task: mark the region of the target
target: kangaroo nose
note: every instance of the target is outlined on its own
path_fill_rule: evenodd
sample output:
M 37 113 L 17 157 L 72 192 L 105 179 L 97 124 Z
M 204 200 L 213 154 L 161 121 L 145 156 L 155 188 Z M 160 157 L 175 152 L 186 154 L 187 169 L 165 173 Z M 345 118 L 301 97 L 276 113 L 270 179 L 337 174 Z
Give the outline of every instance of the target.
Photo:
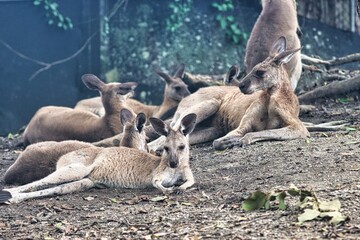
M 177 162 L 172 161 L 171 160 L 169 164 L 171 168 L 176 168 L 178 164 L 177 163 Z
M 244 84 L 240 84 L 239 87 L 240 91 L 243 93 L 245 93 L 246 85 Z

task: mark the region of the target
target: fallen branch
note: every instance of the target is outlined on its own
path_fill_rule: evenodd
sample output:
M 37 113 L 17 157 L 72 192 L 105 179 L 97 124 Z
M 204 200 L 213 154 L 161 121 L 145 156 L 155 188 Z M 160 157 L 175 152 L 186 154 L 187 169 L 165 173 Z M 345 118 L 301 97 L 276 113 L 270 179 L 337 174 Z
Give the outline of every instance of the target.
M 311 91 L 301 95 L 298 97 L 300 102 L 303 103 L 307 103 L 311 102 L 316 99 L 322 98 L 323 97 L 327 97 L 345 94 L 356 91 L 360 91 L 360 75 L 341 81 L 335 81 L 324 86 L 319 87 Z
M 185 73 L 183 79 L 184 82 L 189 86 L 189 90 L 192 92 L 193 92 L 202 87 L 215 86 L 219 85 L 223 85 L 223 80 L 225 76 L 226 75 L 207 75 L 193 74 L 186 72 Z
M 360 53 L 353 53 L 355 54 L 351 54 L 341 57 L 330 60 L 324 60 L 308 56 L 309 55 L 301 54 L 301 56 L 302 62 L 306 64 L 322 64 L 326 66 L 327 68 L 329 67 L 341 65 L 349 63 L 356 62 L 360 61 Z

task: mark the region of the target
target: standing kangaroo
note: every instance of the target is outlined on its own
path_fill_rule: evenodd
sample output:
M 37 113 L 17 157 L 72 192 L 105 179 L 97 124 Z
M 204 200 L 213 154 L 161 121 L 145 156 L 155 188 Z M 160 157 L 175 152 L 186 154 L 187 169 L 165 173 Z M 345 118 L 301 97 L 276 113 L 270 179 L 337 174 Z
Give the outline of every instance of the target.
M 195 127 L 196 118 L 196 114 L 190 114 L 181 119 L 179 128 L 173 129 L 161 120 L 156 118 L 150 118 L 150 122 L 155 130 L 166 137 L 162 156 L 158 157 L 148 153 L 134 149 L 122 147 L 103 148 L 95 147 L 81 149 L 67 154 L 61 157 L 57 163 L 56 171 L 43 179 L 16 188 L 0 190 L 0 200 L 3 201 L 10 197 L 9 192 L 11 195 L 10 202 L 15 203 L 23 200 L 59 194 L 64 194 L 88 189 L 98 185 L 117 188 L 143 188 L 153 186 L 165 193 L 170 193 L 174 191 L 174 184 L 181 180 L 185 182 L 176 189 L 182 192 L 194 184 L 194 179 L 189 164 L 189 149 L 188 136 Z M 51 188 L 36 190 L 51 185 L 58 185 Z
M 294 0 L 262 0 L 262 10 L 253 28 L 246 47 L 245 64 L 245 74 L 247 74 L 259 63 L 265 60 L 269 55 L 274 42 L 282 36 L 286 37 L 287 43 L 287 49 L 297 49 L 301 46 L 298 34 L 300 30 L 297 18 L 296 4 Z M 302 70 L 301 55 L 300 50 L 295 53 L 290 62 L 285 65 L 285 69 L 288 74 L 292 89 L 295 90 L 296 87 L 301 75 Z M 225 84 L 238 86 L 239 83 L 237 79 L 236 79 L 240 72 L 238 66 L 233 66 L 229 71 L 229 72 L 225 79 Z
M 110 83 L 106 84 L 99 79 L 94 75 L 90 74 L 86 74 L 82 76 L 83 83 L 90 89 L 100 91 L 101 99 L 105 109 L 105 115 L 100 118 L 94 114 L 86 111 L 71 109 L 73 108 L 51 106 L 43 107 L 36 112 L 26 128 L 23 136 L 25 145 L 43 141 L 51 141 L 78 140 L 88 142 L 93 142 L 113 136 L 121 132 L 122 128 L 119 122 L 119 116 L 120 110 L 126 106 L 125 100 L 128 95 L 133 93 L 134 89 L 138 84 L 133 82 L 123 83 Z
M 214 148 L 218 150 L 222 150 L 230 147 L 246 145 L 261 140 L 283 140 L 308 137 L 309 133 L 298 117 L 299 111 L 299 107 L 298 100 L 291 88 L 288 74 L 284 66 L 295 56 L 299 49 L 286 50 L 286 38 L 280 37 L 273 45 L 272 49 L 268 58 L 254 67 L 247 76 L 240 81 L 240 89 L 234 86 L 217 86 L 204 88 L 183 99 L 179 105 L 177 111 L 174 116 L 171 126 L 178 127 L 179 121 L 184 115 L 191 113 L 197 114 L 197 125 L 203 129 L 193 132 L 190 136 L 190 144 L 205 142 L 216 139 L 213 143 Z M 161 147 L 163 140 L 161 137 L 147 145 L 153 150 Z
M 70 152 L 86 148 L 94 147 L 94 144 L 73 140 L 69 140 L 60 142 L 50 141 L 41 142 L 30 145 L 20 154 L 16 160 L 5 173 L 4 180 L 6 184 L 26 184 L 38 180 L 47 176 L 56 170 L 56 164 L 60 157 Z M 132 112 L 127 109 L 122 109 L 120 113 L 120 118 L 124 129 L 122 135 L 116 135 L 111 141 L 118 141 L 120 146 L 138 149 L 147 152 L 147 146 L 145 133 L 142 130 L 146 121 L 146 117 L 143 113 L 139 113 L 134 120 Z
M 176 72 L 173 77 L 169 76 L 169 75 L 158 70 L 154 70 L 161 78 L 165 80 L 166 85 L 165 85 L 163 101 L 160 106 L 154 105 L 146 105 L 134 99 L 129 99 L 126 104 L 136 113 L 144 112 L 147 117 L 167 118 L 170 112 L 172 116 L 171 111 L 175 111 L 179 103 L 182 99 L 190 94 L 186 84 L 181 79 L 184 74 L 185 66 L 181 65 Z M 76 104 L 75 109 L 80 109 L 90 111 L 101 116 L 103 115 L 104 111 L 99 96 L 94 98 L 86 99 L 80 101 Z

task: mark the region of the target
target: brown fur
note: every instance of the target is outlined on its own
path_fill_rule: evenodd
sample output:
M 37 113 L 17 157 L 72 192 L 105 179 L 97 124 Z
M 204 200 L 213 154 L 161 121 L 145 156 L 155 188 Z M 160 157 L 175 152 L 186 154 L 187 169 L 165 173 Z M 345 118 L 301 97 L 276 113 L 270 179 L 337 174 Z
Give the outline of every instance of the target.
M 309 133 L 302 123 L 298 118 L 299 110 L 299 104 L 296 96 L 293 92 L 290 85 L 289 77 L 285 69 L 285 63 L 294 56 L 299 49 L 289 51 L 285 51 L 286 47 L 286 41 L 283 36 L 274 45 L 269 57 L 254 67 L 250 72 L 240 83 L 240 88 L 247 94 L 244 94 L 237 88 L 233 86 L 217 86 L 201 89 L 183 100 L 179 105 L 171 125 L 175 127 L 179 124 L 178 121 L 184 115 L 191 113 L 197 114 L 197 122 L 199 130 L 194 132 L 190 137 L 190 143 L 193 144 L 214 140 L 214 148 L 219 150 L 234 146 L 250 144 L 257 141 L 270 139 L 283 140 L 309 136 Z M 163 139 L 160 138 L 148 144 L 151 150 L 156 149 L 161 146 Z M 224 135 L 221 139 L 215 139 Z
M 61 156 L 73 151 L 95 146 L 91 143 L 87 143 L 74 140 L 61 141 L 63 142 L 47 141 L 33 144 L 29 146 L 22 152 L 14 163 L 5 173 L 4 180 L 6 184 L 26 184 L 40 179 L 55 171 L 57 162 Z M 142 150 L 147 152 L 147 146 L 145 133 L 142 129 L 146 120 L 145 114 L 141 113 L 134 118 L 131 112 L 127 109 L 122 109 L 121 114 L 121 121 L 124 126 L 123 137 L 118 135 L 116 136 L 120 146 Z
M 189 164 L 189 149 L 188 136 L 195 127 L 196 114 L 189 114 L 182 119 L 179 129 L 173 129 L 159 119 L 151 118 L 150 121 L 153 126 L 159 133 L 166 136 L 165 149 L 160 157 L 134 149 L 122 147 L 103 148 L 95 147 L 91 147 L 71 152 L 61 157 L 57 163 L 57 167 L 55 172 L 44 178 L 35 182 L 15 188 L 3 190 L 11 193 L 12 197 L 9 201 L 13 203 L 28 199 L 53 195 L 56 194 L 64 194 L 76 191 L 84 190 L 98 185 L 110 187 L 127 188 L 143 188 L 153 186 L 165 193 L 169 193 L 174 191 L 173 185 L 181 180 L 184 181 L 177 190 L 181 191 L 185 190 L 194 184 L 194 179 Z M 51 185 L 59 185 L 55 187 L 36 191 L 36 189 Z
M 121 109 L 126 107 L 125 96 L 132 93 L 137 84 L 135 83 L 113 83 L 105 84 L 95 76 L 90 74 L 86 74 L 82 78 L 87 87 L 91 89 L 98 90 L 101 94 L 101 98 L 106 112 L 104 116 L 100 118 L 89 112 L 63 107 L 57 107 L 53 106 L 43 107 L 37 111 L 29 123 L 24 133 L 24 141 L 25 145 L 43 141 L 52 141 L 75 140 L 90 142 L 98 141 L 115 135 L 122 131 L 122 127 L 119 121 L 119 114 Z
M 282 36 L 286 37 L 287 43 L 287 49 L 296 49 L 300 48 L 300 40 L 297 32 L 299 32 L 299 27 L 297 18 L 296 5 L 294 0 L 262 0 L 263 9 L 253 28 L 246 47 L 245 64 L 245 74 L 247 74 L 259 63 L 263 61 L 268 57 L 274 42 Z M 285 67 L 288 74 L 292 89 L 295 90 L 302 71 L 301 56 L 300 50 L 298 51 L 289 63 Z M 238 86 L 237 76 L 232 75 L 225 78 L 225 84 Z
M 128 106 L 136 113 L 144 112 L 146 116 L 150 117 L 154 117 L 161 118 L 169 111 L 177 107 L 182 98 L 190 94 L 186 84 L 181 79 L 184 73 L 185 66 L 181 65 L 172 78 L 171 76 L 170 76 L 156 69 L 156 73 L 165 80 L 166 83 L 164 91 L 164 95 L 163 102 L 159 105 L 147 105 L 133 99 L 129 99 L 127 102 Z M 79 101 L 76 105 L 74 109 L 80 109 L 90 111 L 100 116 L 102 116 L 104 112 L 102 105 L 100 103 L 100 98 L 96 97 Z

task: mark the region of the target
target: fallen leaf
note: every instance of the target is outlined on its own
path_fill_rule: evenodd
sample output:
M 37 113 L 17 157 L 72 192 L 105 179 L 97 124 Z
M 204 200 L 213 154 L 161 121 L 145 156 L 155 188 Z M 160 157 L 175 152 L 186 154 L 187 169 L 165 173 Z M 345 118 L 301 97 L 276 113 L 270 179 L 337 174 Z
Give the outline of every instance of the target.
M 163 201 L 169 197 L 166 196 L 156 196 L 158 197 L 151 198 L 150 201 L 154 202 L 158 202 Z
M 246 211 L 251 211 L 264 207 L 265 204 L 267 200 L 267 194 L 264 193 L 260 191 L 255 191 L 257 192 L 252 193 L 250 197 L 243 201 L 242 205 L 242 209 L 243 209 Z
M 339 211 L 341 207 L 341 204 L 339 200 L 337 199 L 336 199 L 332 201 L 320 201 L 319 205 L 319 209 L 322 211 Z
M 321 219 L 322 218 L 326 217 L 330 217 L 331 218 L 330 223 L 334 224 L 335 225 L 336 225 L 343 222 L 348 218 L 346 217 L 344 217 L 341 213 L 337 211 L 332 211 L 334 212 L 325 212 L 320 214 Z
M 312 220 L 316 218 L 320 215 L 320 212 L 318 210 L 314 209 L 306 209 L 305 208 L 304 213 L 303 213 L 298 216 L 298 220 L 300 223 L 304 223 L 303 222 Z
M 95 199 L 95 198 L 90 196 L 88 197 L 84 197 L 84 200 L 89 201 L 91 201 Z

